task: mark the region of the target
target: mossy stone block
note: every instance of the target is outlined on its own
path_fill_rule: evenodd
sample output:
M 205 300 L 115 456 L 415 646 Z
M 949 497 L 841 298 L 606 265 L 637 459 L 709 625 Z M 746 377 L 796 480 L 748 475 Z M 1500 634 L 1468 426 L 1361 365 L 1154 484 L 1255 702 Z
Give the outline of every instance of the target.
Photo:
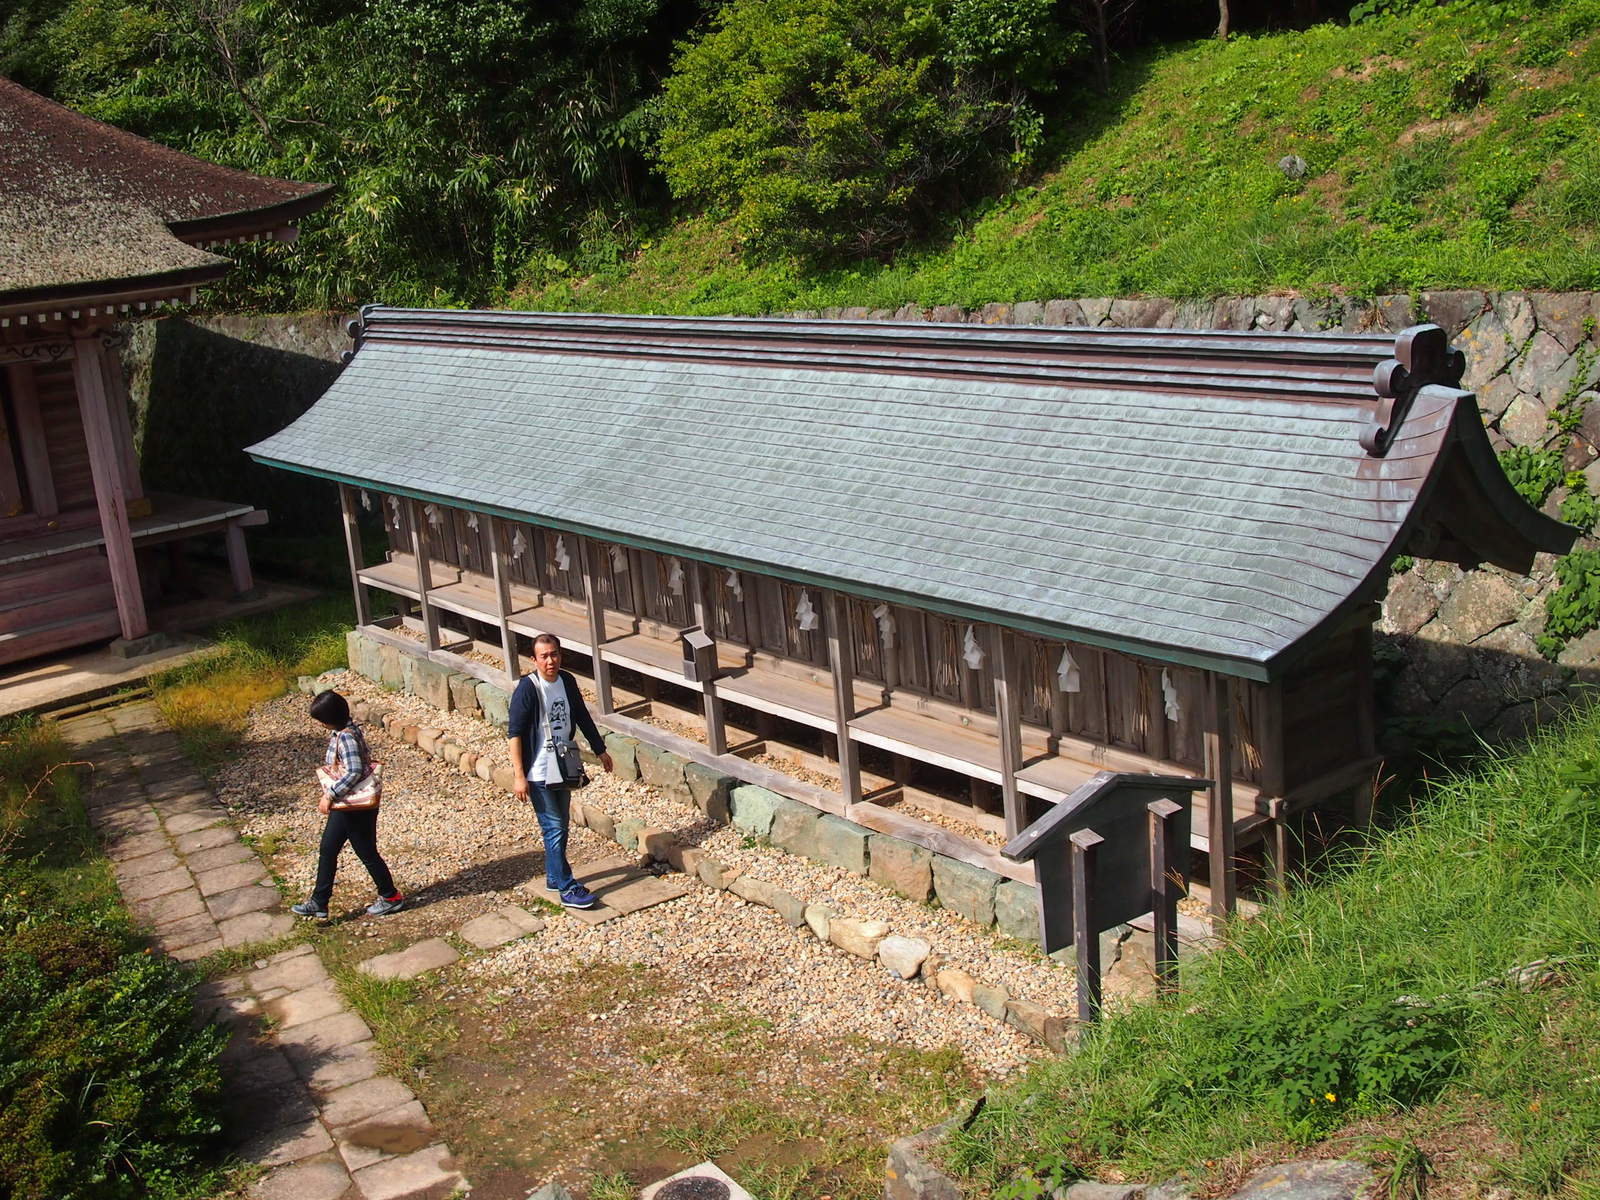
M 407 655 L 405 669 L 405 690 L 443 712 L 451 711 L 452 699 L 449 681 L 452 673 L 449 669 L 427 659 Z
M 724 824 L 730 821 L 730 795 L 737 782 L 734 778 L 698 763 L 690 761 L 684 765 L 684 777 L 693 805 L 709 818 Z
M 866 876 L 868 868 L 868 840 L 871 835 L 868 829 L 831 814 L 824 814 L 819 819 L 816 832 L 817 852 L 815 857 L 820 861 L 845 870 L 853 874 Z
M 1037 900 L 1037 888 L 1017 880 L 1001 880 L 996 889 L 994 903 L 995 923 L 999 930 L 1007 936 L 1036 945 L 1041 942 Z
M 933 897 L 932 851 L 902 839 L 875 833 L 870 836 L 868 843 L 870 878 L 893 891 L 917 902 L 925 902 Z
M 822 814 L 806 805 L 790 800 L 775 811 L 769 835 L 773 844 L 790 853 L 810 859 L 819 859 L 818 827 Z
M 379 647 L 379 681 L 383 686 L 392 690 L 404 690 L 405 678 L 403 661 L 405 657 L 397 647 L 381 643 Z
M 684 758 L 666 749 L 646 743 L 640 743 L 637 752 L 638 771 L 641 782 L 661 789 L 670 795 L 678 797 L 687 803 L 690 797 L 684 778 Z
M 993 925 L 995 916 L 995 896 L 1000 877 L 993 872 L 937 854 L 933 862 L 933 877 L 936 896 L 944 907 L 983 926 Z
M 458 672 L 449 674 L 448 683 L 453 709 L 471 716 L 478 716 L 480 709 L 477 694 L 477 685 L 479 681 L 472 677 Z
M 734 787 L 731 797 L 731 812 L 733 823 L 745 832 L 760 836 L 769 836 L 776 813 L 789 801 L 775 793 L 756 785 L 745 784 Z
M 635 781 L 639 779 L 639 771 L 637 757 L 640 744 L 637 739 L 616 732 L 607 732 L 604 737 L 607 748 L 613 759 L 613 774 L 619 779 L 626 781 Z
M 476 688 L 478 703 L 485 720 L 503 728 L 507 725 L 510 694 L 506 689 L 487 682 L 479 682 Z
M 614 839 L 626 849 L 634 850 L 639 848 L 641 832 L 648 826 L 644 820 L 637 818 L 627 818 L 615 823 Z

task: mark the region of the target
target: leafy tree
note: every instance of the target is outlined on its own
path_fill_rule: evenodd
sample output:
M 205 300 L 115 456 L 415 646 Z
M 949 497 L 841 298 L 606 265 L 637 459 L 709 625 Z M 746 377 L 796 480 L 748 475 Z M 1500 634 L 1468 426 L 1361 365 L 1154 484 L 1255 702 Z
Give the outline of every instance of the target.
M 823 258 L 841 255 L 882 256 L 926 233 L 940 218 L 983 194 L 1000 173 L 1024 165 L 1038 142 L 1042 123 L 1032 101 L 1053 86 L 1055 73 L 1080 39 L 1056 27 L 1051 0 L 912 0 L 893 7 L 870 0 L 730 0 L 704 35 L 681 49 L 662 97 L 658 158 L 674 194 L 731 214 L 751 250 Z

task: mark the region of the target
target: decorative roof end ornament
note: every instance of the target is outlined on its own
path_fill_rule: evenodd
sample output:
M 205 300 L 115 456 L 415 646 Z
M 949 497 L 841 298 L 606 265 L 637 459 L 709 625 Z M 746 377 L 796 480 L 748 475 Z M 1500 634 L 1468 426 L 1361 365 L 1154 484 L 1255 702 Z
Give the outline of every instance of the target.
M 1457 388 L 1464 373 L 1465 361 L 1463 353 L 1450 347 L 1444 331 L 1434 323 L 1409 327 L 1396 336 L 1395 358 L 1379 364 L 1374 371 L 1374 388 L 1378 396 L 1371 425 L 1361 434 L 1360 443 L 1369 454 L 1380 458 L 1387 452 L 1416 394 L 1424 387 L 1435 383 Z

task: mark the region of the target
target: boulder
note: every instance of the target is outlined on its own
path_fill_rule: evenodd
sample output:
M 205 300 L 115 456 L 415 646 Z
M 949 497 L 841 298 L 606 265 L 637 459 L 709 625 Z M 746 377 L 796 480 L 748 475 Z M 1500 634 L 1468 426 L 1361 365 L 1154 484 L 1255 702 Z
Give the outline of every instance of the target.
M 1515 622 L 1526 601 L 1518 590 L 1501 576 L 1485 571 L 1469 573 L 1440 604 L 1438 615 L 1460 641 L 1470 643 L 1500 627 Z
M 507 723 L 510 694 L 506 689 L 487 682 L 479 682 L 476 687 L 477 701 L 484 720 L 491 724 L 505 728 Z
M 873 833 L 868 839 L 869 877 L 883 886 L 914 901 L 925 902 L 933 897 L 932 852 L 921 846 L 884 834 Z
M 888 936 L 890 929 L 886 922 L 840 917 L 834 917 L 829 924 L 829 940 L 836 946 L 861 958 L 876 959 L 880 943 Z
M 454 673 L 447 668 L 422 657 L 407 655 L 404 668 L 404 690 L 443 712 L 449 711 L 452 704 L 450 677 Z
M 705 857 L 698 863 L 698 873 L 701 880 L 707 885 L 720 890 L 727 889 L 730 881 L 729 870 L 725 864 L 711 857 Z
M 830 940 L 831 920 L 838 915 L 835 910 L 828 906 L 820 904 L 809 904 L 804 907 L 803 915 L 805 923 L 818 940 L 826 942 Z
M 478 680 L 470 676 L 457 672 L 449 674 L 448 681 L 452 707 L 470 716 L 476 716 L 480 711 L 477 693 Z
M 1247 1178 L 1242 1187 L 1234 1192 L 1231 1200 L 1352 1200 L 1370 1194 L 1376 1181 L 1373 1170 L 1363 1163 L 1347 1160 L 1299 1160 L 1262 1168 Z
M 646 824 L 641 818 L 629 817 L 615 824 L 614 840 L 625 848 L 631 850 L 639 848 L 639 841 L 641 833 L 647 828 Z
M 909 980 L 915 978 L 932 949 L 931 944 L 922 939 L 890 934 L 879 943 L 877 952 L 879 961 L 890 973 L 903 980 Z
M 977 982 L 973 989 L 972 1002 L 981 1010 L 996 1020 L 1004 1022 L 1007 1017 L 1007 1005 L 1010 1001 L 1009 990 L 1003 985 L 987 985 Z
M 994 900 L 999 877 L 990 871 L 937 854 L 933 861 L 933 876 L 936 895 L 942 906 L 984 927 L 994 923 Z
M 763 880 L 744 875 L 740 875 L 729 883 L 727 890 L 733 894 L 749 902 L 772 908 L 772 893 L 776 890 L 775 885 Z
M 616 840 L 616 827 L 615 822 L 611 815 L 605 810 L 592 803 L 584 803 L 583 808 L 585 826 L 607 840 Z
M 977 983 L 967 972 L 953 968 L 947 968 L 937 972 L 934 978 L 940 992 L 946 996 L 968 1004 L 973 1003 L 974 993 Z
M 807 906 L 806 902 L 784 889 L 774 886 L 769 893 L 768 904 L 775 911 L 793 928 L 801 928 L 807 924 L 806 915 Z
M 1419 573 L 1407 572 L 1391 578 L 1388 593 L 1382 605 L 1383 628 L 1387 632 L 1408 635 L 1416 633 L 1438 613 L 1438 600 L 1434 588 Z
M 688 804 L 690 798 L 684 777 L 684 759 L 673 752 L 648 743 L 640 743 L 637 750 L 637 762 L 640 781 L 650 786 L 657 787 Z
M 1036 1041 L 1059 1053 L 1065 1048 L 1068 1023 L 1066 1019 L 1033 1002 L 1012 998 L 1007 1002 L 1005 1021 Z

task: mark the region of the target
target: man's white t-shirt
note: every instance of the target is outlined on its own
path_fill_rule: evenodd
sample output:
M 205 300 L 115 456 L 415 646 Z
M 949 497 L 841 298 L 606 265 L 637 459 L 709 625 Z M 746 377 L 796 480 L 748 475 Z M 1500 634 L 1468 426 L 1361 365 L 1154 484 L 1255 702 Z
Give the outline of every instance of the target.
M 559 784 L 563 782 L 558 755 L 550 751 L 549 744 L 552 739 L 559 745 L 571 743 L 573 734 L 573 721 L 569 706 L 565 685 L 559 674 L 555 681 L 547 681 L 536 671 L 531 678 L 539 693 L 541 710 L 539 723 L 533 732 L 537 751 L 526 775 L 531 783 Z

